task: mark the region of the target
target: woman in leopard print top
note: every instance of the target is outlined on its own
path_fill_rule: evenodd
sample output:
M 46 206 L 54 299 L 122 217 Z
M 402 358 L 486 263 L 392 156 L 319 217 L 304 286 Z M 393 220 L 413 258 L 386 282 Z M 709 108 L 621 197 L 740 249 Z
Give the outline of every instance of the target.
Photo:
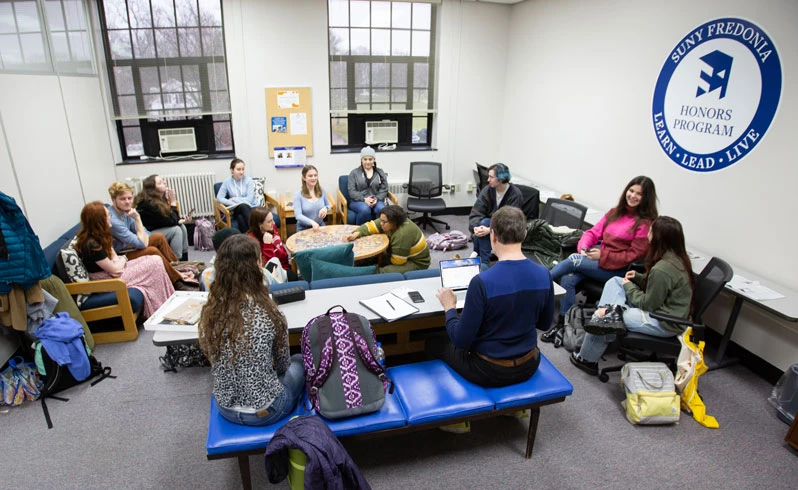
M 293 411 L 301 395 L 304 382 L 304 374 L 301 355 L 290 356 L 286 319 L 268 295 L 268 289 L 263 283 L 261 251 L 256 240 L 245 235 L 236 235 L 227 239 L 219 249 L 215 262 L 215 279 L 211 286 L 207 303 L 203 308 L 199 328 L 200 347 L 211 362 L 214 381 L 213 395 L 220 413 L 228 421 L 245 425 L 259 426 L 272 424 Z

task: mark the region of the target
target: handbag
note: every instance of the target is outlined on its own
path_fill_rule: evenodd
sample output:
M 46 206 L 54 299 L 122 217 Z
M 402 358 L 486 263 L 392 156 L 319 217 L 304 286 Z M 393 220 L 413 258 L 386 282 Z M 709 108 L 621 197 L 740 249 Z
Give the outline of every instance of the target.
M 621 372 L 621 383 L 626 393 L 626 399 L 621 403 L 625 410 L 627 420 L 633 424 L 650 425 L 678 423 L 680 415 L 680 398 L 675 389 L 674 378 L 673 374 L 663 362 L 636 362 L 625 364 Z
M 0 400 L 0 405 L 4 404 L 12 406 L 17 406 L 22 404 L 25 400 L 34 401 L 40 397 L 40 389 L 43 383 L 38 374 L 34 364 L 30 362 L 26 363 L 22 357 L 16 356 L 8 361 L 9 367 L 0 374 L 0 387 L 2 390 L 2 397 Z

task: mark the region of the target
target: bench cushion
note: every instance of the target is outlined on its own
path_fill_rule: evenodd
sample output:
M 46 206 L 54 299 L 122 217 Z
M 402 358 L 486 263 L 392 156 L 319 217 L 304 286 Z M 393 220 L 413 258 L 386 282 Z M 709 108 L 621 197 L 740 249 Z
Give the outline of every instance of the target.
M 571 395 L 573 391 L 573 386 L 551 363 L 541 352 L 540 363 L 537 372 L 526 382 L 499 388 L 486 388 L 487 395 L 494 401 L 497 410 L 536 403 Z
M 433 277 L 440 277 L 440 268 L 430 268 L 432 269 L 408 271 L 404 273 L 405 280 L 419 279 Z
M 229 422 L 220 415 L 214 398 L 211 396 L 211 403 L 206 450 L 208 456 L 254 450 L 265 449 L 268 443 L 280 427 L 293 416 L 310 414 L 303 408 L 306 400 L 304 396 L 291 414 L 275 423 L 264 427 L 253 427 Z
M 388 376 L 396 383 L 396 389 L 407 417 L 408 425 L 416 425 L 466 416 L 493 410 L 495 404 L 485 389 L 465 380 L 442 361 L 435 360 L 388 368 Z
M 342 287 L 359 285 L 391 282 L 404 280 L 404 276 L 400 273 L 387 273 L 385 274 L 374 274 L 362 276 L 332 278 L 328 279 L 315 280 L 311 282 L 311 289 L 322 289 Z
M 386 394 L 385 402 L 379 411 L 358 416 L 341 419 L 332 420 L 324 419 L 327 424 L 335 435 L 341 437 L 356 434 L 373 432 L 401 427 L 405 426 L 407 419 L 397 395 L 396 391 L 392 394 Z

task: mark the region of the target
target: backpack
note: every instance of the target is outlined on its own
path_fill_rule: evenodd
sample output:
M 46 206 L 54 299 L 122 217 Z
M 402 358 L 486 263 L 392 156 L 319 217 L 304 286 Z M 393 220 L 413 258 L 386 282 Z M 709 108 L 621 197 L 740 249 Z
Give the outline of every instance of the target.
M 554 342 L 555 347 L 563 346 L 567 350 L 571 352 L 578 351 L 581 347 L 585 334 L 584 325 L 591 317 L 597 308 L 594 306 L 587 306 L 580 304 L 574 304 L 566 313 L 563 326 L 560 332 L 556 334 Z
M 649 425 L 678 423 L 680 416 L 680 397 L 676 391 L 673 374 L 663 362 L 631 362 L 625 364 L 621 371 L 621 385 L 625 388 L 626 398 L 621 404 L 624 408 L 627 419 L 632 424 L 642 424 Z
M 448 233 L 434 233 L 427 238 L 428 247 L 432 250 L 439 250 L 443 251 L 461 249 L 466 247 L 468 238 L 466 234 L 457 230 L 453 230 Z
M 383 367 L 377 360 L 377 351 L 374 334 L 369 321 L 362 315 L 348 312 L 339 305 L 331 308 L 324 314 L 311 319 L 302 331 L 301 346 L 309 405 L 328 420 L 377 411 L 383 406 L 387 389 L 393 392 L 393 385 L 387 377 Z M 334 308 L 341 308 L 342 312 L 330 313 Z
M 43 383 L 40 400 L 48 428 L 54 428 L 45 400 L 49 397 L 60 401 L 69 402 L 68 398 L 55 396 L 54 394 L 99 376 L 100 378 L 92 382 L 91 387 L 106 378 L 117 378 L 111 375 L 112 368 L 103 366 L 92 354 L 91 350 L 85 341 L 85 337 L 81 336 L 81 341 L 85 350 L 90 366 L 89 375 L 84 379 L 76 381 L 66 365 L 62 366 L 57 364 L 50 356 L 41 342 L 37 340 L 33 345 L 35 365 Z
M 215 229 L 214 225 L 208 218 L 200 218 L 195 220 L 194 235 L 194 248 L 198 251 L 211 251 L 214 249 L 212 239 Z

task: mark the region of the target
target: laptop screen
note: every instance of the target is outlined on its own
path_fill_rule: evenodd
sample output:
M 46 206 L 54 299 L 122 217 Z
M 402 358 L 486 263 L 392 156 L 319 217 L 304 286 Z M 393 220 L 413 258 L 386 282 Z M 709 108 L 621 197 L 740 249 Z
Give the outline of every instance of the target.
M 470 282 L 473 277 L 479 274 L 480 270 L 480 258 L 465 258 L 467 259 L 445 260 L 440 261 L 441 278 L 442 286 L 454 290 L 463 290 L 467 289 Z

